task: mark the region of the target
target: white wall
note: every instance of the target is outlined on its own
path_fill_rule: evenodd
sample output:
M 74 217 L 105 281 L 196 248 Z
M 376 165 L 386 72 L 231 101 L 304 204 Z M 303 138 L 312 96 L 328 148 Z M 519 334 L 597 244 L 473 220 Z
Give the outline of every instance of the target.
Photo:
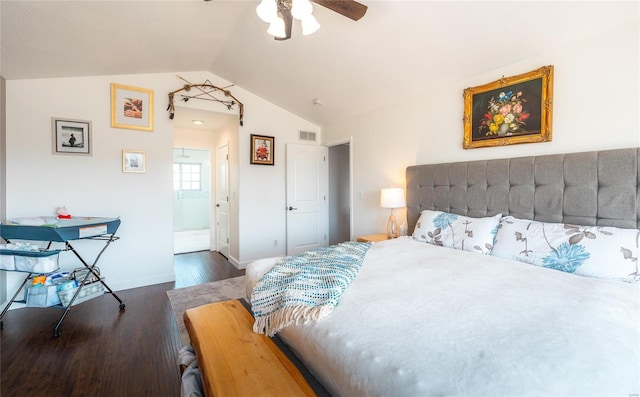
M 244 102 L 246 111 L 245 126 L 239 135 L 239 164 L 240 186 L 238 202 L 240 228 L 239 233 L 240 254 L 239 261 L 242 267 L 252 260 L 259 258 L 286 255 L 286 234 L 285 147 L 286 143 L 298 143 L 298 130 L 317 132 L 321 140 L 320 130 L 318 126 L 290 114 L 268 102 L 257 97 L 252 97 L 250 101 Z M 250 137 L 251 133 L 261 135 L 274 136 L 274 166 L 258 165 L 250 165 Z M 278 240 L 278 246 L 274 247 L 273 240 Z M 282 117 L 285 113 L 289 117 Z
M 551 49 L 547 52 L 495 70 L 479 72 L 471 78 L 457 78 L 453 76 L 442 76 L 441 83 L 419 96 L 330 126 L 323 126 L 323 142 L 337 141 L 353 135 L 354 191 L 354 236 L 384 231 L 389 211 L 379 207 L 379 190 L 387 186 L 405 186 L 405 167 L 416 164 L 435 163 L 595 150 L 640 146 L 639 29 L 637 20 L 634 24 L 621 27 L 607 34 L 586 38 L 567 47 Z M 553 124 L 553 142 L 466 150 L 462 149 L 463 127 L 463 89 L 497 80 L 503 76 L 511 76 L 527 72 L 546 65 L 554 65 Z M 400 224 L 406 216 L 405 211 L 396 211 Z
M 285 144 L 290 143 L 298 143 L 298 130 L 317 132 L 320 140 L 321 136 L 320 127 L 293 114 L 237 86 L 232 86 L 229 91 L 244 104 L 244 122 L 237 133 L 236 126 L 228 124 L 216 132 L 219 147 L 224 142 L 229 142 L 230 190 L 230 261 L 239 268 L 243 268 L 254 259 L 286 255 L 285 166 Z M 250 164 L 250 134 L 274 136 L 274 166 L 256 165 Z M 180 106 L 196 106 L 201 109 L 211 109 L 210 101 L 191 101 Z M 213 84 L 224 86 L 231 84 L 214 77 Z M 189 81 L 199 81 L 184 74 Z M 273 243 L 274 239 L 279 242 L 276 248 Z
M 172 241 L 172 129 L 167 113 L 163 111 L 167 103 L 165 94 L 177 84 L 173 75 L 136 75 L 7 81 L 7 217 L 54 215 L 56 207 L 64 205 L 73 216 L 118 216 L 123 221 L 117 233 L 121 238 L 107 249 L 98 263 L 109 285 L 116 290 L 173 280 Z M 153 89 L 155 93 L 154 132 L 110 128 L 110 83 L 117 83 Z M 53 155 L 52 150 L 51 117 L 92 120 L 92 156 Z M 123 149 L 145 150 L 146 154 L 146 170 L 145 174 L 123 173 L 121 155 Z M 86 260 L 92 260 L 104 243 L 95 241 L 79 241 L 74 244 Z M 70 252 L 61 255 L 62 268 L 82 266 Z M 10 274 L 9 284 L 17 278 Z
M 66 205 L 70 213 L 77 216 L 120 216 L 123 222 L 117 234 L 122 238 L 110 246 L 100 260 L 99 266 L 113 289 L 119 290 L 173 280 L 172 167 L 173 127 L 166 111 L 168 93 L 181 87 L 185 83 L 173 73 L 105 76 L 7 81 L 6 106 L 7 184 L 5 193 L 7 217 L 53 215 L 57 206 Z M 284 144 L 296 138 L 298 129 L 319 131 L 319 127 L 287 112 L 238 87 L 232 87 L 230 92 L 245 104 L 245 126 L 240 128 L 239 145 L 234 148 L 239 159 L 239 182 L 235 195 L 243 209 L 239 210 L 237 263 L 244 263 L 257 258 L 285 253 L 283 245 L 274 250 L 273 239 L 284 241 Z M 116 83 L 151 89 L 155 92 L 154 132 L 110 128 L 110 83 Z M 93 121 L 93 156 L 52 155 L 51 117 L 63 117 Z M 275 167 L 249 166 L 249 133 L 255 133 L 276 136 Z M 146 172 L 142 174 L 121 173 L 121 153 L 122 149 L 144 150 L 146 154 Z M 227 82 L 208 72 L 188 72 L 180 75 L 192 82 L 202 82 L 208 79 L 218 86 L 229 86 Z M 76 244 L 82 256 L 92 259 L 101 243 L 79 240 Z M 61 256 L 62 267 L 68 268 L 80 265 L 69 252 Z M 218 111 L 214 103 L 207 101 L 189 101 L 190 106 Z M 9 274 L 8 291 L 14 291 L 18 279 L 15 274 Z

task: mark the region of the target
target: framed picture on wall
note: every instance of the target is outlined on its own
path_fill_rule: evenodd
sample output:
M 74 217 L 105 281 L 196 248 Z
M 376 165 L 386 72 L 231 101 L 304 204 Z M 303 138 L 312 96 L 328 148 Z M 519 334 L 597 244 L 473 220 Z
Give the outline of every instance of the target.
M 251 143 L 250 164 L 269 165 L 274 165 L 274 137 L 270 136 L 267 136 L 251 134 Z
M 153 99 L 154 95 L 153 90 L 117 84 L 111 84 L 111 127 L 118 128 L 146 131 L 153 131 Z
M 505 78 L 480 86 L 464 89 L 464 134 L 463 149 L 509 145 L 523 143 L 548 142 L 552 140 L 553 66 L 546 66 L 524 74 Z
M 145 173 L 145 151 L 123 149 L 122 152 L 122 171 L 126 173 Z
M 53 154 L 91 155 L 92 136 L 91 135 L 91 121 L 68 119 L 52 118 L 52 132 Z

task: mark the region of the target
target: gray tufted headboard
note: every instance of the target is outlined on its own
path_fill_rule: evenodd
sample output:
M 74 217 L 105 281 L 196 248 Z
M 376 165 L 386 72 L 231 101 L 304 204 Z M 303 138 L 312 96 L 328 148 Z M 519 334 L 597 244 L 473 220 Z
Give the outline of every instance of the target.
M 407 219 L 410 234 L 413 230 L 421 212 L 426 209 L 444 211 L 472 217 L 483 217 L 500 213 L 520 218 L 550 222 L 586 225 L 604 225 L 628 228 L 640 228 L 640 148 L 623 149 L 478 161 L 409 166 L 406 171 L 407 189 Z

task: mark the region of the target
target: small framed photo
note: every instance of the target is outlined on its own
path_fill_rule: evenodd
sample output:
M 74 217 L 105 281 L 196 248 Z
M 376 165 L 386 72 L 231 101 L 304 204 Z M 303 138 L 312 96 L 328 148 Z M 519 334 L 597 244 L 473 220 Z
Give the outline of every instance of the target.
M 250 164 L 269 165 L 274 165 L 274 137 L 269 136 L 257 135 L 251 134 L 251 143 Z
M 123 149 L 122 154 L 122 171 L 126 173 L 145 173 L 145 151 Z
M 553 69 L 551 64 L 521 75 L 509 77 L 504 77 L 496 81 L 475 87 L 471 87 L 464 90 L 464 132 L 463 149 L 499 146 L 524 143 L 548 142 L 552 140 Z
M 92 136 L 91 135 L 91 121 L 67 119 L 52 118 L 52 132 L 53 154 L 91 155 Z
M 111 84 L 111 127 L 118 128 L 146 131 L 153 131 L 153 111 L 154 107 L 153 102 L 153 90 L 117 84 Z

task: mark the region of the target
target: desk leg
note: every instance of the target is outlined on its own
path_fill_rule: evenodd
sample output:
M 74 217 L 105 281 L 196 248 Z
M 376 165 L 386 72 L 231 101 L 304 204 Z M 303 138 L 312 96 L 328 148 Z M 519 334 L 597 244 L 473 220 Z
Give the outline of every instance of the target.
M 113 234 L 103 240 L 106 240 L 105 245 L 96 257 L 92 265 L 89 265 L 79 254 L 69 242 L 66 242 L 66 250 L 71 250 L 80 261 L 89 271 L 85 276 L 85 278 L 78 284 L 78 289 L 70 301 L 63 314 L 59 320 L 54 330 L 54 337 L 56 338 L 60 336 L 59 328 L 84 285 L 90 274 L 93 274 L 103 285 L 108 291 L 119 303 L 119 308 L 121 312 L 125 309 L 125 305 L 122 300 L 118 297 L 104 281 L 94 270 L 95 267 L 100 257 L 110 244 L 112 242 L 116 240 L 115 236 Z
M 24 280 L 11 299 L 7 304 L 0 315 L 0 329 L 4 328 L 3 327 L 3 325 L 2 318 L 3 318 L 10 307 L 16 300 L 16 298 L 27 282 L 31 277 L 33 273 L 28 273 L 27 277 Z
M 95 267 L 99 259 L 103 253 L 107 248 L 111 242 L 116 241 L 112 234 L 107 240 L 106 244 L 99 253 L 94 261 L 92 265 L 88 265 L 86 262 L 68 242 L 66 244 L 68 249 L 72 251 L 81 262 L 103 285 L 114 298 L 119 302 L 119 310 L 125 310 L 125 305 L 123 302 L 104 281 L 94 270 L 94 266 Z

